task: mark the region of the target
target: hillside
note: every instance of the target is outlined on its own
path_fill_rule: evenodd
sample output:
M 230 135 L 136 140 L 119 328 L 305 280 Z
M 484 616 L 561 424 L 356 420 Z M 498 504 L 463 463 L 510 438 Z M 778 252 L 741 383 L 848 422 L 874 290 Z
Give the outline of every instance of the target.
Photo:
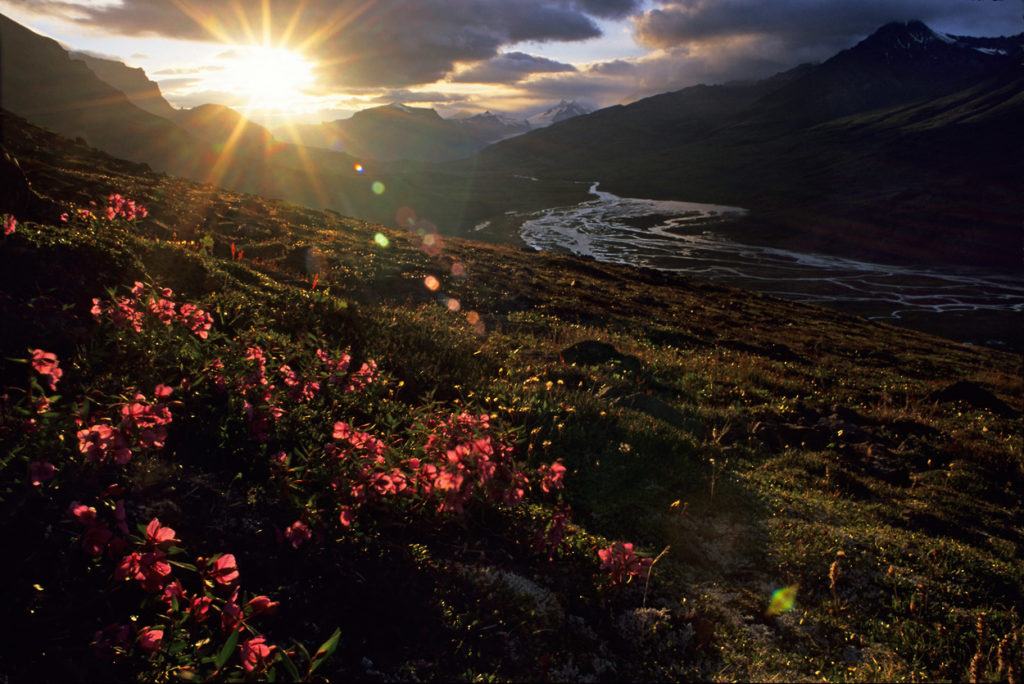
M 3 548 L 7 548 L 0 602 L 9 631 L 0 668 L 12 680 L 79 681 L 176 678 L 478 680 L 775 680 L 1018 679 L 1024 659 L 1019 601 L 1024 592 L 1020 359 L 836 313 L 670 275 L 407 232 L 149 172 L 1 113 L 7 173 L 39 202 L 69 212 L 68 222 L 19 220 L 0 239 L 0 352 Z

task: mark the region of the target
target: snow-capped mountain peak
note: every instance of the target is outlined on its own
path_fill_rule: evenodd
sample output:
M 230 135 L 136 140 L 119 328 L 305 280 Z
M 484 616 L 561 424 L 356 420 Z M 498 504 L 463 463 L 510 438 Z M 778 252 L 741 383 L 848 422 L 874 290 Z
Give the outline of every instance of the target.
M 592 110 L 575 101 L 568 102 L 563 100 L 556 105 L 544 111 L 527 118 L 533 128 L 541 128 L 574 117 L 590 113 Z

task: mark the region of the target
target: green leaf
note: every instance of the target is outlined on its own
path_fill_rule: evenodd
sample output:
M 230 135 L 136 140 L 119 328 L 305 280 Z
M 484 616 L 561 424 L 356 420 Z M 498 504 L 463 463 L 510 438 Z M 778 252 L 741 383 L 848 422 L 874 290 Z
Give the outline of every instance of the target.
M 309 672 L 311 674 L 325 661 L 333 654 L 337 647 L 340 639 L 340 628 L 336 628 L 332 635 L 318 649 L 311 663 Z
M 215 659 L 214 663 L 217 670 L 221 669 L 231 657 L 238 642 L 240 635 L 240 629 L 234 629 Z
M 297 682 L 302 680 L 302 676 L 295 664 L 287 652 L 282 649 L 278 651 L 281 657 L 281 662 L 290 678 L 290 681 Z

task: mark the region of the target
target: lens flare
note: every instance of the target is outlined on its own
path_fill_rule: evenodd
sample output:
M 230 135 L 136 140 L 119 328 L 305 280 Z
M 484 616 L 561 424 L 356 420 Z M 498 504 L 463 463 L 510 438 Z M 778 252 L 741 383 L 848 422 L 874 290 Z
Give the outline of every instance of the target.
M 424 280 L 424 284 L 427 288 L 429 290 L 433 292 L 438 290 L 440 286 L 438 279 L 433 276 L 427 276 Z
M 778 615 L 787 612 L 792 611 L 795 605 L 795 601 L 798 588 L 798 585 L 792 585 L 779 589 L 773 593 L 766 613 L 770 616 Z
M 372 192 L 377 195 L 381 195 L 385 192 L 386 188 L 384 184 L 380 181 L 374 181 L 371 186 Z
M 452 312 L 456 312 L 460 310 L 461 306 L 460 302 L 454 298 L 449 298 L 446 303 L 447 308 Z
M 465 275 L 466 270 L 464 265 L 458 262 L 451 265 L 451 274 L 456 277 L 460 277 Z
M 364 173 L 365 169 L 362 164 L 358 163 L 357 163 L 353 165 L 353 167 L 356 172 L 361 174 Z
M 383 248 L 387 248 L 390 243 L 389 239 L 384 234 L 377 232 L 374 237 L 374 242 L 379 246 Z
M 479 314 L 475 311 L 467 311 L 466 316 L 467 320 L 470 324 L 475 326 L 480 320 Z

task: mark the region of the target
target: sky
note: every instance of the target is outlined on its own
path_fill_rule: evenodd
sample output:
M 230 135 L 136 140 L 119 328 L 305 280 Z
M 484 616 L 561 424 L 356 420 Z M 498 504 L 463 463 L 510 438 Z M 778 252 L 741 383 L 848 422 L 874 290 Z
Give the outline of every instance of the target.
M 1024 0 L 0 0 L 0 13 L 71 48 L 143 68 L 173 106 L 185 108 L 208 103 L 226 104 L 267 125 L 334 120 L 361 109 L 394 102 L 437 109 L 444 117 L 491 111 L 525 118 L 562 100 L 575 100 L 595 109 L 697 84 L 760 79 L 802 63 L 821 61 L 859 41 L 887 22 L 920 19 L 939 32 L 989 37 L 1024 32 Z

